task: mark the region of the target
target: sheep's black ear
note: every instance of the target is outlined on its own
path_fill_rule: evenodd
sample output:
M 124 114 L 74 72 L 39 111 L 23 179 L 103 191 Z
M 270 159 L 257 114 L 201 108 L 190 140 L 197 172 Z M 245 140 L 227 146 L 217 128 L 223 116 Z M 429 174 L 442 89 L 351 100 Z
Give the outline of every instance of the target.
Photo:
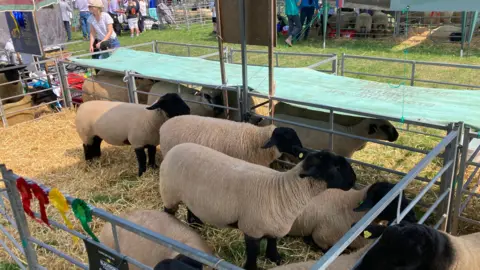
M 369 125 L 369 127 L 368 134 L 370 135 L 374 134 L 378 132 L 378 128 L 377 124 L 376 124 L 373 123 Z
M 167 93 L 159 98 L 155 103 L 145 109 L 149 110 L 153 110 L 160 109 L 164 111 L 169 118 L 181 115 L 186 115 L 190 114 L 190 109 L 188 106 L 177 93 Z
M 170 259 L 165 259 L 159 262 L 153 269 L 156 270 L 200 270 L 204 267 L 203 266 L 202 264 L 188 257 L 181 254 L 180 254 L 175 257 L 176 258 Z
M 271 138 L 261 147 L 265 149 L 276 146 L 281 153 L 285 153 L 293 155 L 296 155 L 296 152 L 294 151 L 294 147 L 303 148 L 301 141 L 294 129 L 285 127 L 278 127 L 273 130 Z
M 375 203 L 371 198 L 367 197 L 367 198 L 359 203 L 359 206 L 353 209 L 354 212 L 360 212 L 367 211 L 374 207 L 375 205 Z

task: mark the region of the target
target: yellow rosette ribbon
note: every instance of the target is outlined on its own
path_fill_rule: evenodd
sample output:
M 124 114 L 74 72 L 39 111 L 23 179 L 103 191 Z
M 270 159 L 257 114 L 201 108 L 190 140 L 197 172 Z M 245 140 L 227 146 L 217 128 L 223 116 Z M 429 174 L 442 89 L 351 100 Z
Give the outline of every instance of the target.
M 66 225 L 69 229 L 73 230 L 73 226 L 71 222 L 67 219 L 66 214 L 69 209 L 69 207 L 66 199 L 62 193 L 56 188 L 54 188 L 50 190 L 49 194 L 49 198 L 50 202 L 60 213 Z M 78 242 L 78 237 L 72 235 L 73 240 L 76 245 Z

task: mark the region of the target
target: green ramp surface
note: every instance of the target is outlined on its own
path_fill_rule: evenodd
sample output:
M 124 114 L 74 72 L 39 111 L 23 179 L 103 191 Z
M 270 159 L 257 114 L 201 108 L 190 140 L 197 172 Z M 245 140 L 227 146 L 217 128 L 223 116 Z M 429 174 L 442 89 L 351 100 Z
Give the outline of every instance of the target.
M 383 83 L 327 74 L 307 68 L 290 68 L 274 67 L 274 79 L 276 83 L 275 97 L 346 109 L 361 112 L 380 115 L 414 121 L 445 126 L 450 123 L 462 121 L 466 124 L 478 130 L 480 126 L 480 90 L 457 90 L 437 88 L 402 86 L 398 87 Z M 90 66 L 99 69 L 106 69 L 119 72 L 132 71 L 142 75 L 194 84 L 222 86 L 219 62 L 192 57 L 186 57 L 138 51 L 122 48 L 118 48 L 108 59 L 82 59 L 70 58 L 71 62 Z M 268 67 L 260 66 L 248 66 L 248 86 L 258 93 L 268 95 Z M 242 86 L 241 64 L 232 64 L 226 63 L 227 86 Z M 295 106 L 320 111 L 326 110 L 288 103 Z

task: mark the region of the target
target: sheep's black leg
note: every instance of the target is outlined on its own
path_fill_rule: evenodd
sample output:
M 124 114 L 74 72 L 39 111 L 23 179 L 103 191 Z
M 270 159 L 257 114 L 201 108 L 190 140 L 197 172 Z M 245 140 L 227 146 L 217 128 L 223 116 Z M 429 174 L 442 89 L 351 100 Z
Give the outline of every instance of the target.
M 245 234 L 244 236 L 246 249 L 246 261 L 243 268 L 247 270 L 257 270 L 257 257 L 259 253 L 260 249 L 260 244 L 261 238 L 254 238 L 249 236 Z
M 92 151 L 92 147 L 91 145 L 83 144 L 83 145 L 85 160 L 88 161 L 93 159 Z
M 156 146 L 150 145 L 146 145 L 146 146 L 148 153 L 148 166 L 154 169 L 156 169 L 158 168 L 158 164 L 157 166 L 155 158 L 156 152 Z
M 203 225 L 204 223 L 196 216 L 192 213 L 190 209 L 187 208 L 187 222 L 190 224 L 194 224 Z
M 269 237 L 265 237 L 267 238 L 266 257 L 267 258 L 278 265 L 280 265 L 282 261 L 282 258 L 277 249 L 277 239 L 275 238 Z
M 179 206 L 173 206 L 172 208 L 168 208 L 164 206 L 164 212 L 165 212 L 171 215 L 175 215 L 176 211 L 177 213 L 178 207 Z
M 304 243 L 308 245 L 313 251 L 323 251 L 321 252 L 325 253 L 325 250 L 319 247 L 314 241 L 312 235 L 308 235 L 310 236 L 304 236 L 303 239 Z
M 138 176 L 141 176 L 146 170 L 146 156 L 145 151 L 143 147 L 139 148 L 136 148 L 135 151 L 137 159 L 139 171 L 138 169 Z
M 101 144 L 103 140 L 100 137 L 96 136 L 93 138 L 92 151 L 93 157 L 100 157 L 101 155 Z

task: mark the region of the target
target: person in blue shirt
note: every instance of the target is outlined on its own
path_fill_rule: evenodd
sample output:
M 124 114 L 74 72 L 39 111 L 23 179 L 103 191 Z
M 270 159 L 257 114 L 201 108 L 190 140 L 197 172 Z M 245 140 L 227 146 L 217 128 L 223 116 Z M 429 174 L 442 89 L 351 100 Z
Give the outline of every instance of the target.
M 289 27 L 288 31 L 289 35 L 287 39 L 284 41 L 290 46 L 292 46 L 292 38 L 298 36 L 302 29 L 302 25 L 300 21 L 299 7 L 301 3 L 302 0 L 285 0 L 285 12 L 287 16 L 289 25 Z
M 319 5 L 318 0 L 301 0 L 300 11 L 300 22 L 302 25 L 306 24 L 306 27 L 304 35 L 304 40 L 307 40 L 310 28 L 310 25 L 312 21 L 313 16 L 316 15 L 319 9 Z

